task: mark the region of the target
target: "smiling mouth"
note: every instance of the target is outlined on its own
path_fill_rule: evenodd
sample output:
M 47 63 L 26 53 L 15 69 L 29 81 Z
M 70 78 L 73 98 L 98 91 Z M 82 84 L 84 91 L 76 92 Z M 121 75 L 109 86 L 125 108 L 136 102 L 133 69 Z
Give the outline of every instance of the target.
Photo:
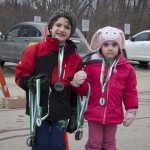
M 62 37 L 66 36 L 65 35 L 61 33 L 57 33 L 58 36 Z

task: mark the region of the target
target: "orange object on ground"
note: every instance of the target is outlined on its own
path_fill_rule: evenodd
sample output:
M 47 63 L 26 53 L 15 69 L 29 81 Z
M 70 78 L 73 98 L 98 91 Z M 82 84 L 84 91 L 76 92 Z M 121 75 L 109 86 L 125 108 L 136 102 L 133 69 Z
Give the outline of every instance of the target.
M 66 146 L 66 150 L 69 150 L 69 144 L 68 133 L 66 131 L 65 136 Z
M 3 72 L 1 66 L 0 67 L 0 82 L 2 91 L 5 97 L 10 97 L 10 95 L 7 84 L 6 83 L 5 78 L 3 74 Z

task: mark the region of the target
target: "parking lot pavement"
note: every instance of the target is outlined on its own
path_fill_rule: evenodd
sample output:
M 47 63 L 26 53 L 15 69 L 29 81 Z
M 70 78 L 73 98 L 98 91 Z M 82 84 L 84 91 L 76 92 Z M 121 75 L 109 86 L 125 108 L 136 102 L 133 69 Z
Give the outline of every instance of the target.
M 124 127 L 123 125 L 119 125 L 118 127 L 117 136 L 117 142 L 118 150 L 149 150 L 150 148 L 150 144 L 149 140 L 150 136 L 150 112 L 149 114 L 150 106 L 150 70 L 148 70 L 144 68 L 136 68 L 136 72 L 138 81 L 139 104 L 139 109 L 135 120 L 133 124 L 129 127 Z M 3 96 L 1 92 L 0 95 L 0 150 L 32 150 L 26 145 L 26 141 L 29 136 L 29 118 L 25 113 L 25 109 L 9 109 L 1 108 L 2 103 L 1 99 Z M 70 150 L 84 150 L 84 144 L 85 146 L 87 140 L 88 132 L 87 122 L 85 121 L 83 129 L 84 134 L 82 140 L 78 141 L 75 141 L 74 136 L 74 134 L 69 134 L 69 140 Z M 6 74 L 6 80 L 9 87 L 10 92 L 12 96 L 24 96 L 25 92 L 18 88 L 14 82 L 14 78 L 13 73 L 15 72 L 8 69 L 8 74 Z M 6 73 L 6 70 L 3 72 Z
M 3 150 L 10 150 L 8 149 L 15 150 L 30 150 L 30 148 L 26 145 L 26 141 L 29 136 L 29 117 L 25 115 L 25 109 L 0 109 L 0 149 Z M 150 118 L 149 109 L 146 105 L 141 105 L 138 113 L 137 118 L 133 124 L 129 127 L 128 128 L 123 126 L 122 125 L 118 126 L 117 136 L 117 140 L 118 150 L 130 150 L 128 149 L 137 150 L 148 150 L 150 146 L 149 138 L 150 136 Z M 83 128 L 84 136 L 83 134 L 83 139 L 79 141 L 75 141 L 74 136 L 74 134 L 69 134 L 69 140 L 70 150 L 76 150 L 76 149 L 80 150 L 84 150 L 84 146 L 86 142 L 87 138 L 87 123 L 86 121 Z

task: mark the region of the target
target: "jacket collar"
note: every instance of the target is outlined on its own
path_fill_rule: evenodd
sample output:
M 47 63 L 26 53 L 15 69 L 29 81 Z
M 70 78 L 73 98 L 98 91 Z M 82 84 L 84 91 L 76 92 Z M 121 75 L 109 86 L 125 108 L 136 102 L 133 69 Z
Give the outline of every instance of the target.
M 66 57 L 72 54 L 76 51 L 77 51 L 77 48 L 74 42 L 73 41 L 68 39 L 65 44 L 64 55 L 64 57 Z M 47 36 L 46 39 L 46 41 L 53 51 L 57 52 L 58 54 L 59 48 L 59 43 L 57 38 L 52 38 L 49 36 Z

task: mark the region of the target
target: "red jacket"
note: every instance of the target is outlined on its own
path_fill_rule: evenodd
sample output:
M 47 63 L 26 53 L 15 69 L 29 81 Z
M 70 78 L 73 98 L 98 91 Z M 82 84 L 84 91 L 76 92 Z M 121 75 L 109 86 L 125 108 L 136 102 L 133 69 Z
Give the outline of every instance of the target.
M 101 71 L 102 63 L 92 63 L 87 65 L 84 70 L 87 74 L 87 78 L 80 88 L 76 88 L 76 91 L 81 95 L 87 95 L 88 88 L 87 83 L 89 83 L 91 87 L 91 91 L 88 106 L 84 116 L 86 120 L 99 122 L 103 124 L 118 124 L 122 123 L 124 116 L 122 103 L 124 103 L 124 105 L 126 110 L 136 108 L 138 108 L 138 96 L 136 86 L 137 84 L 136 77 L 134 69 L 122 55 L 119 60 L 116 66 L 116 68 L 117 72 L 114 72 L 114 67 L 113 67 L 112 73 L 108 82 L 107 82 L 104 94 L 104 97 L 106 101 L 106 103 L 103 107 L 99 102 L 102 94 L 100 80 L 100 75 Z M 107 74 L 108 70 L 108 67 L 105 67 L 104 78 L 106 79 Z
M 51 95 L 50 96 L 50 113 L 48 119 L 51 121 L 56 121 L 65 119 L 69 119 L 69 118 L 71 114 L 71 105 L 72 103 L 76 104 L 76 94 L 72 89 L 70 85 L 70 82 L 77 71 L 81 70 L 82 66 L 82 61 L 80 57 L 76 52 L 77 48 L 75 44 L 70 40 L 66 40 L 64 51 L 64 55 L 62 67 L 62 72 L 60 77 L 60 81 L 64 83 L 64 90 L 60 92 L 55 90 L 54 88 L 54 84 L 59 81 L 58 76 L 58 56 L 59 46 L 58 39 L 47 37 L 45 41 L 40 42 L 34 45 L 28 47 L 25 51 L 25 52 L 20 61 L 16 67 L 16 82 L 20 87 L 26 91 L 27 102 L 26 113 L 29 114 L 29 102 L 28 98 L 29 98 L 28 92 L 29 90 L 27 85 L 27 81 L 31 76 L 35 76 L 41 74 L 45 74 L 49 76 L 50 81 L 49 86 L 51 87 L 52 91 Z M 47 89 L 41 93 L 41 99 L 40 104 L 43 109 L 43 117 L 48 111 L 48 103 L 49 87 L 47 87 Z
M 16 83 L 19 85 L 20 78 L 24 76 L 29 76 L 35 74 L 36 67 L 38 58 L 43 57 L 45 57 L 50 54 L 51 51 L 58 53 L 59 49 L 59 47 L 58 40 L 56 39 L 47 37 L 45 41 L 40 42 L 34 45 L 28 47 L 25 51 L 25 52 L 20 61 L 21 63 L 18 64 L 16 68 Z M 74 73 L 82 68 L 82 61 L 79 55 L 75 52 L 77 49 L 75 45 L 72 41 L 68 40 L 65 47 L 65 51 L 62 68 L 61 81 L 66 85 L 70 85 L 70 81 L 72 80 Z M 54 65 L 53 70 L 51 83 L 53 84 L 58 81 L 58 64 L 56 59 L 56 63 Z M 47 64 L 42 64 L 45 65 Z

